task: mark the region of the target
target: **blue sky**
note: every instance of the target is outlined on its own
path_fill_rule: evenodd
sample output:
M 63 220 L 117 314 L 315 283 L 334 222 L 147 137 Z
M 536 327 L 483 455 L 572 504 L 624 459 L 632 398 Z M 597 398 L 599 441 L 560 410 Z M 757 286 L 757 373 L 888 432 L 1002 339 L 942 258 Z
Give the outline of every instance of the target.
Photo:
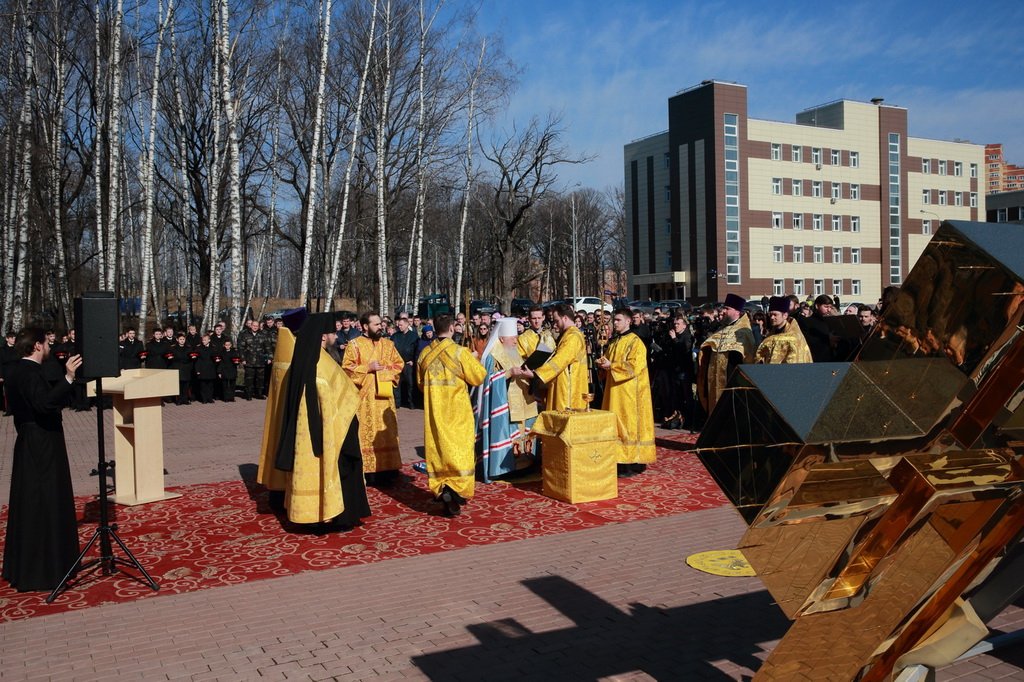
M 479 18 L 482 30 L 502 33 L 507 55 L 522 68 L 518 90 L 512 94 L 507 115 L 520 121 L 555 110 L 563 113 L 569 147 L 598 157 L 586 166 L 564 168 L 559 177 L 567 186 L 577 182 L 600 189 L 622 183 L 622 147 L 627 141 L 667 129 L 667 99 L 675 92 L 710 78 L 746 84 L 750 117 L 792 122 L 797 110 L 841 98 L 865 101 L 877 96 L 909 110 L 909 135 L 937 139 L 967 139 L 975 143 L 1004 142 L 1009 161 L 1024 165 L 1024 1 L 975 2 L 942 0 L 894 2 L 711 2 L 642 0 L 482 0 Z

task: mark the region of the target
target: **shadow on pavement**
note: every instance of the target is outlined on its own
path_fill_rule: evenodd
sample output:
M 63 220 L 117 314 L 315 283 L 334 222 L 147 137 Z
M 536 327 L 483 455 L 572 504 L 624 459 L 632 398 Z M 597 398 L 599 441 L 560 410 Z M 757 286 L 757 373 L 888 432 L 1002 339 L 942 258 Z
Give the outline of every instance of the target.
M 522 584 L 574 622 L 574 626 L 535 634 L 513 618 L 465 626 L 480 642 L 476 645 L 417 656 L 412 662 L 432 680 L 567 679 L 592 680 L 641 671 L 658 680 L 711 679 L 733 679 L 713 663 L 726 662 L 754 672 L 761 664 L 762 643 L 780 639 L 790 625 L 764 590 L 676 608 L 660 608 L 634 603 L 626 613 L 560 575 L 525 580 Z

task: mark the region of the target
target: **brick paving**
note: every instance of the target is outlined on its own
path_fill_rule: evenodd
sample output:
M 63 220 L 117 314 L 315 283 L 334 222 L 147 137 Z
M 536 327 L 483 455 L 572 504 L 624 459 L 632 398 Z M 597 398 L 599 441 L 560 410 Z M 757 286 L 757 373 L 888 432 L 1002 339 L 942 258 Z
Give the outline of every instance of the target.
M 683 561 L 691 552 L 734 546 L 745 526 L 732 508 L 722 508 L 531 539 L 242 584 L 0 624 L 0 678 L 16 680 L 265 680 L 282 679 L 343 680 L 668 680 L 748 678 L 789 626 L 756 578 L 721 578 L 691 570 Z M 165 454 L 168 486 L 229 480 L 256 461 L 265 402 L 165 407 Z M 96 465 L 95 413 L 68 413 L 65 420 L 76 493 L 88 494 L 97 484 L 87 473 Z M 1024 652 L 1017 650 L 972 658 L 939 671 L 939 679 L 1021 679 L 1024 675 Z M 417 460 L 422 443 L 422 413 L 403 410 L 398 415 L 404 461 Z M 0 501 L 7 501 L 14 434 L 9 418 L 0 423 Z M 1024 610 L 1013 608 L 993 623 L 1006 631 L 1024 627 Z

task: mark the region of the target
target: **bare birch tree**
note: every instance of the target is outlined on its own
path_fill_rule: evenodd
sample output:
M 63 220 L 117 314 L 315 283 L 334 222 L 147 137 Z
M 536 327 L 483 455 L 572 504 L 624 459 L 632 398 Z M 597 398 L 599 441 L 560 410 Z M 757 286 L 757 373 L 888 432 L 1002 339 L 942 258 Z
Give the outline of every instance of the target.
M 313 139 L 308 168 L 308 182 L 307 199 L 302 241 L 303 253 L 302 257 L 300 301 L 308 305 L 310 272 L 314 242 L 313 236 L 314 216 L 316 208 L 317 170 L 320 157 L 320 146 L 323 133 L 325 85 L 330 35 L 331 15 L 333 11 L 333 0 L 320 0 L 320 33 L 319 38 L 320 52 L 318 70 L 318 79 L 313 129 Z
M 345 174 L 341 184 L 342 192 L 341 206 L 338 229 L 333 255 L 331 259 L 330 274 L 326 290 L 327 310 L 332 310 L 341 268 L 342 246 L 347 222 L 352 174 L 356 159 L 356 148 L 360 137 L 363 106 L 367 81 L 369 77 L 373 49 L 378 8 L 377 0 L 373 0 L 365 55 L 359 81 L 355 112 L 353 118 L 353 127 L 348 152 L 348 157 Z

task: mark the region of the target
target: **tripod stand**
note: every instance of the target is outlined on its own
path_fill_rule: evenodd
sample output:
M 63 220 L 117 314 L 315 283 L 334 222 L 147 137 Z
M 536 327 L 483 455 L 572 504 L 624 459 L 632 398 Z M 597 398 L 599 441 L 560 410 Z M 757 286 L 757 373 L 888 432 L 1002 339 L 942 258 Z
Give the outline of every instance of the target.
M 96 378 L 96 385 L 98 459 L 100 519 L 98 527 L 70 569 L 58 585 L 46 599 L 46 603 L 51 603 L 66 586 L 68 582 L 77 571 L 85 571 L 98 565 L 104 577 L 116 573 L 119 565 L 133 567 L 139 571 L 144 578 L 144 582 L 154 591 L 158 591 L 159 587 L 117 534 L 117 525 L 109 523 L 107 479 L 108 464 L 105 457 L 102 378 Z M 100 556 L 83 565 L 80 564 L 97 540 L 99 540 Z M 115 541 L 128 559 L 114 556 L 111 539 Z

